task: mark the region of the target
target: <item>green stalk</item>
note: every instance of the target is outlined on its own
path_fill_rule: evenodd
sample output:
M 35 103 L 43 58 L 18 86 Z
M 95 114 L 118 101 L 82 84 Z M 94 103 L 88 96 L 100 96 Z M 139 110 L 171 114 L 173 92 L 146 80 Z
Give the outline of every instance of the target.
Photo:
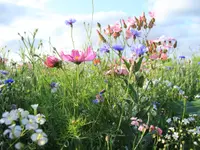
M 74 50 L 75 48 L 75 46 L 73 38 L 73 25 L 71 25 L 71 37 L 73 48 Z

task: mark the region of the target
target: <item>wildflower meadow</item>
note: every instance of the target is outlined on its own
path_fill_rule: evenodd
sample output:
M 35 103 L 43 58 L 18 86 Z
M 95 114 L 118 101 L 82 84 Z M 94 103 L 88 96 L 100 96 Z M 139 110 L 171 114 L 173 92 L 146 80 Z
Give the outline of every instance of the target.
M 91 42 L 90 27 L 86 30 L 88 34 L 87 41 L 82 49 L 76 49 L 76 43 L 73 38 L 73 31 L 76 30 L 77 18 L 66 18 L 63 22 L 71 31 L 70 36 L 73 47 L 70 49 L 60 50 L 49 43 L 52 53 L 44 54 L 41 49 L 42 45 L 42 41 L 36 44 L 35 41 L 39 30 L 37 29 L 31 33 L 18 33 L 21 41 L 20 55 L 21 59 L 20 63 L 14 60 L 10 61 L 8 58 L 9 53 L 6 47 L 1 48 L 0 75 L 0 101 L 1 105 L 0 110 L 1 115 L 0 122 L 0 146 L 2 150 L 20 149 L 27 150 L 101 150 L 200 150 L 200 57 L 196 55 L 189 58 L 186 56 L 178 56 L 174 53 L 177 47 L 178 41 L 174 37 L 161 36 L 151 40 L 148 36 L 152 28 L 156 28 L 156 17 L 154 12 L 144 12 L 141 16 L 137 16 L 116 20 L 112 25 L 102 26 L 100 22 L 96 22 L 96 30 L 95 34 L 99 41 L 98 46 Z

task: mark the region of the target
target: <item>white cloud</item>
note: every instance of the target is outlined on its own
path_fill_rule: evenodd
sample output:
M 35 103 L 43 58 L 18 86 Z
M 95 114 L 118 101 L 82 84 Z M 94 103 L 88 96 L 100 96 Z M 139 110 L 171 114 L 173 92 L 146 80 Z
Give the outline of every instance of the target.
M 50 36 L 52 45 L 56 47 L 58 51 L 62 50 L 69 51 L 73 48 L 71 40 L 71 34 L 70 36 L 71 31 L 69 26 L 65 25 L 65 20 L 71 18 L 71 16 L 67 16 L 56 14 L 45 14 L 40 13 L 41 17 L 39 18 L 33 16 L 33 17 L 26 16 L 20 17 L 18 17 L 18 19 L 13 21 L 10 25 L 0 25 L 0 31 L 2 35 L 4 35 L 5 36 L 0 38 L 0 41 L 6 45 L 7 44 L 14 50 L 14 52 L 18 51 L 19 47 L 20 47 L 19 42 L 17 42 L 20 38 L 18 34 L 19 33 L 23 35 L 24 32 L 28 32 L 26 33 L 33 32 L 38 27 L 39 31 L 36 37 L 38 39 L 42 39 L 44 43 L 44 49 L 42 49 L 46 52 L 49 52 L 49 48 L 48 41 Z M 106 26 L 109 24 L 115 23 L 117 21 L 122 18 L 127 17 L 127 14 L 123 12 L 119 12 L 111 11 L 109 12 L 102 12 L 94 13 L 93 20 L 93 24 L 92 31 L 93 33 L 91 38 L 94 45 L 99 42 L 98 41 L 98 36 L 96 32 L 96 24 L 97 22 L 101 22 L 102 26 Z M 74 14 L 73 16 L 78 21 L 74 24 L 73 35 L 74 40 L 76 49 L 82 49 L 84 44 L 87 42 L 86 36 L 86 32 L 84 28 L 83 22 L 90 23 L 91 23 L 91 18 L 92 18 L 91 14 Z M 17 56 L 11 55 L 15 57 Z M 16 43 L 14 44 L 15 41 Z
M 156 25 L 157 25 L 153 30 L 151 34 L 151 37 L 156 38 L 154 37 L 160 35 L 164 34 L 168 36 L 172 36 L 176 38 L 178 40 L 179 52 L 179 53 L 183 53 L 187 54 L 191 56 L 191 51 L 190 53 L 189 47 L 194 47 L 200 44 L 200 32 L 199 28 L 200 24 L 200 16 L 197 15 L 200 13 L 200 1 L 198 0 L 148 0 L 149 4 L 149 9 L 150 11 L 154 11 L 156 15 Z

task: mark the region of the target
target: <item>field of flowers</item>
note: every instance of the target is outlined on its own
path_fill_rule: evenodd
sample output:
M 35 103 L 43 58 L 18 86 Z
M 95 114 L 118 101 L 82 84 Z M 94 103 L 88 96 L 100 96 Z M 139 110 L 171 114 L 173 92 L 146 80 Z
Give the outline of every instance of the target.
M 171 37 L 162 36 L 155 39 L 149 39 L 148 35 L 155 24 L 155 20 L 154 13 L 150 12 L 137 17 L 123 19 L 113 25 L 102 27 L 100 23 L 97 23 L 96 35 L 100 40 L 98 49 L 93 47 L 90 39 L 88 37 L 88 42 L 82 50 L 77 50 L 74 45 L 73 32 L 71 32 L 71 36 L 73 45 L 72 50 L 61 51 L 52 46 L 53 54 L 44 55 L 39 51 L 43 43 L 35 44 L 37 29 L 31 36 L 26 34 L 20 35 L 23 46 L 20 51 L 22 63 L 12 62 L 8 63 L 4 49 L 2 49 L 0 65 L 0 104 L 1 102 L 0 112 L 2 115 L 0 119 L 0 146 L 2 150 L 13 149 L 18 149 L 31 150 L 35 149 L 56 150 L 132 150 L 200 150 L 200 104 L 200 57 L 195 56 L 190 59 L 185 56 L 175 56 L 170 58 L 168 55 L 173 53 L 177 46 L 177 40 Z M 70 19 L 65 22 L 67 28 L 71 28 L 71 31 L 75 30 L 76 19 Z

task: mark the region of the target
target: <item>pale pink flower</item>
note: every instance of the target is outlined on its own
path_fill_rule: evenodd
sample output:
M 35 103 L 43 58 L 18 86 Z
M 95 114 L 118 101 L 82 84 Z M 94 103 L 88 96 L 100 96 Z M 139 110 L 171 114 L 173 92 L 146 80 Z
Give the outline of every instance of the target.
M 138 129 L 139 131 L 144 132 L 148 129 L 148 125 L 144 124 L 142 125 L 140 125 Z
M 154 129 L 155 131 L 155 128 L 152 124 L 149 129 L 149 132 L 153 131 Z
M 89 46 L 85 52 L 76 50 L 72 50 L 71 53 L 72 54 L 65 54 L 62 50 L 60 54 L 60 55 L 63 60 L 66 61 L 75 62 L 73 63 L 79 64 L 86 61 L 92 61 L 94 58 L 95 60 L 96 54 L 93 50 L 92 52 L 92 48 L 90 47 Z
M 126 67 L 120 66 L 118 66 L 115 70 L 116 73 L 120 75 L 128 75 L 129 73 Z
M 126 30 L 126 39 L 131 39 L 129 38 L 133 37 L 133 35 L 130 30 L 130 28 Z
M 106 35 L 110 35 L 114 32 L 113 31 L 110 27 L 109 25 L 105 30 L 104 28 L 104 32 Z
M 157 127 L 156 126 L 156 130 L 159 136 L 161 136 L 163 131 L 162 130 L 161 128 Z
M 133 121 L 132 120 L 131 125 L 139 126 L 139 122 L 137 121 Z
M 143 132 L 144 130 L 144 126 L 142 125 L 140 125 L 138 129 L 139 131 Z
M 135 25 L 136 22 L 134 18 L 130 18 L 130 16 L 127 21 L 128 23 L 128 27 Z
M 116 23 L 116 24 L 110 27 L 113 32 L 121 32 L 122 30 L 122 28 L 120 24 L 118 23 Z
M 142 120 L 141 119 L 137 119 L 138 122 L 142 123 Z
M 131 117 L 131 120 L 137 120 L 137 117 Z
M 151 18 L 155 18 L 155 12 L 150 11 L 149 14 L 149 15 Z
M 151 54 L 149 58 L 155 60 L 159 58 L 159 55 L 155 53 L 152 54 L 152 56 Z

